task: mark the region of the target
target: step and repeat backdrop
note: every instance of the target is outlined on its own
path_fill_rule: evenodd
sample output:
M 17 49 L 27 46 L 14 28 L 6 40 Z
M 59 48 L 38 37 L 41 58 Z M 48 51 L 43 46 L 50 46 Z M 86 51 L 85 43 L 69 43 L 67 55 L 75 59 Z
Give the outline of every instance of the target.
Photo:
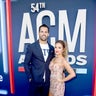
M 66 40 L 68 44 L 68 50 L 69 54 L 68 56 L 68 60 L 70 64 L 74 69 L 76 73 L 76 78 L 75 78 L 69 82 L 66 82 L 66 89 L 65 96 L 93 96 L 95 92 L 94 93 L 95 85 L 95 73 L 94 75 L 95 69 L 95 62 L 96 64 L 95 57 L 95 41 L 96 33 L 95 29 L 96 19 L 95 21 L 96 13 L 96 0 L 0 0 L 0 96 L 28 96 L 28 82 L 27 77 L 24 71 L 24 67 L 22 63 L 24 62 L 25 55 L 26 49 L 27 44 L 35 42 L 38 38 L 38 27 L 42 24 L 46 24 L 49 26 L 50 30 L 50 35 L 48 39 L 50 43 L 54 46 L 55 41 L 59 39 L 62 40 Z

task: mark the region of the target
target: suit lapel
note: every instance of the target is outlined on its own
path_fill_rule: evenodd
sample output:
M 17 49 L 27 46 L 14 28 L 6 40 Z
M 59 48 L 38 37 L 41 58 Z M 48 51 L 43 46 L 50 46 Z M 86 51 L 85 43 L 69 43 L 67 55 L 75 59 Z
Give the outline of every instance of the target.
M 52 51 L 51 46 L 48 42 L 49 48 L 49 52 L 48 57 L 46 61 L 47 63 L 47 61 L 52 53 L 53 53 L 53 49 Z
M 36 45 L 38 53 L 38 55 L 39 53 L 41 58 L 44 62 L 44 59 L 41 47 L 40 48 L 39 40 L 38 40 Z

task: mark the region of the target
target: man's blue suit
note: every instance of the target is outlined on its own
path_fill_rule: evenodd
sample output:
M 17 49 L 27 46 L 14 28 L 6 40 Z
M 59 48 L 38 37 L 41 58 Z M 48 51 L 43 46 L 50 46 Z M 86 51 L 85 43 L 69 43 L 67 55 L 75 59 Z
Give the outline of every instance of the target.
M 45 63 L 43 55 L 42 50 L 40 47 L 39 40 L 38 40 L 32 44 L 30 44 L 28 45 L 25 57 L 24 64 L 25 71 L 28 77 L 29 80 L 31 78 L 33 83 L 36 85 L 37 83 L 38 86 L 43 84 L 44 85 L 48 85 L 49 87 L 50 81 L 50 75 L 49 64 L 52 59 L 54 56 L 54 47 L 52 46 L 48 43 L 49 47 L 49 54 L 47 59 Z M 45 73 L 45 82 L 43 78 L 44 74 L 44 71 Z M 33 94 L 32 96 L 34 96 Z

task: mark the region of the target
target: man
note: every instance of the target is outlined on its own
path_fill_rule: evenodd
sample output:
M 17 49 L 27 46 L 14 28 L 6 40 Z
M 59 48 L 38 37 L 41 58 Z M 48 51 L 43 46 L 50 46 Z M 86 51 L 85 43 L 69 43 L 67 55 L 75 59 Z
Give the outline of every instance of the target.
M 49 27 L 46 25 L 44 24 L 40 26 L 39 29 L 39 40 L 38 40 L 32 44 L 29 44 L 25 57 L 24 64 L 25 71 L 28 77 L 29 81 L 29 96 L 48 96 L 50 81 L 50 77 L 49 64 L 52 59 L 54 56 L 54 50 L 53 46 L 50 45 L 47 40 L 49 36 Z

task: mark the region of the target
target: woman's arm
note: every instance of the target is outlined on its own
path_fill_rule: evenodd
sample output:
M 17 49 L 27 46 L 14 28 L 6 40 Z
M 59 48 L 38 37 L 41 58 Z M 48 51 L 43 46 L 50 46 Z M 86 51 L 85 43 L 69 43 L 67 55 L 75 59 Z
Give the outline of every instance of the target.
M 76 75 L 73 69 L 70 65 L 66 60 L 63 61 L 64 67 L 68 73 L 68 75 L 62 80 L 65 82 L 70 80 L 76 76 Z

